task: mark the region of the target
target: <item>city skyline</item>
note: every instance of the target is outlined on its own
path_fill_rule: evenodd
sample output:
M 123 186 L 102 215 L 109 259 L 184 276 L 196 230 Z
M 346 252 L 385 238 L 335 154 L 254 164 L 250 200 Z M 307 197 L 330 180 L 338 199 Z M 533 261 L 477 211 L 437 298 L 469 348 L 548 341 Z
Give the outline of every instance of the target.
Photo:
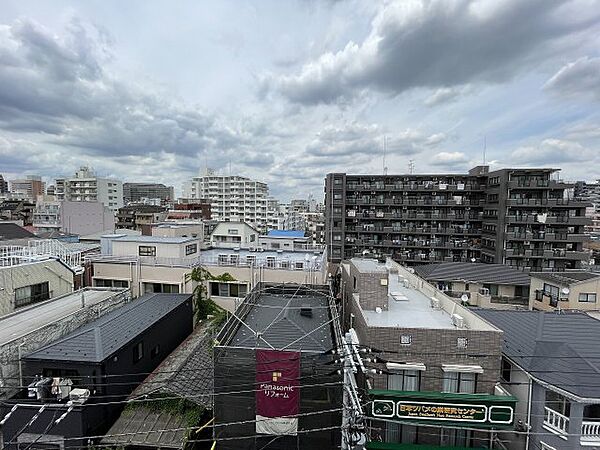
M 176 11 L 166 2 L 127 4 L 60 2 L 7 2 L 0 13 L 0 79 L 5 87 L 0 99 L 0 152 L 3 174 L 9 179 L 37 173 L 49 181 L 90 164 L 100 176 L 114 176 L 125 182 L 161 182 L 181 190 L 181 184 L 209 167 L 267 182 L 274 196 L 287 201 L 299 191 L 321 197 L 326 172 L 383 173 L 382 142 L 387 137 L 386 165 L 389 173 L 408 173 L 408 161 L 415 160 L 415 173 L 458 173 L 483 162 L 483 150 L 491 167 L 559 167 L 565 179 L 590 181 L 599 178 L 600 58 L 598 54 L 599 1 L 507 2 L 315 2 L 270 2 L 242 6 L 229 1 L 210 6 L 187 3 Z

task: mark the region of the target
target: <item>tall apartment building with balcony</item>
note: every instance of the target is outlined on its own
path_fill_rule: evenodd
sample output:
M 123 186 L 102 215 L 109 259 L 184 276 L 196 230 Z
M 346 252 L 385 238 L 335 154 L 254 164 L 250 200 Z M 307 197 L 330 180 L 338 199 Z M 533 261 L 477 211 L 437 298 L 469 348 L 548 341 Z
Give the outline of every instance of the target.
M 90 168 L 83 166 L 70 178 L 60 178 L 56 179 L 55 188 L 55 195 L 59 201 L 64 200 L 76 202 L 92 202 L 97 201 L 102 203 L 114 212 L 123 206 L 123 183 L 115 179 L 98 177 Z
M 156 200 L 159 200 L 162 205 L 174 200 L 174 190 L 173 186 L 168 186 L 158 183 L 123 183 L 123 199 L 125 205 L 132 203 Z
M 205 176 L 194 177 L 188 187 L 190 191 L 185 193 L 190 199 L 208 199 L 211 203 L 211 214 L 213 219 L 220 221 L 244 221 L 262 231 L 266 231 L 268 219 L 268 184 L 238 176 L 224 176 L 208 172 Z
M 367 253 L 391 256 L 394 260 L 408 264 L 457 261 L 501 263 L 527 270 L 561 270 L 580 267 L 581 260 L 587 258 L 582 249 L 585 222 L 585 203 L 568 198 L 571 185 L 552 179 L 557 169 L 505 169 L 489 173 L 487 166 L 477 166 L 465 174 L 350 175 L 343 173 L 327 174 L 325 186 L 325 238 L 330 250 L 329 259 L 334 263 Z

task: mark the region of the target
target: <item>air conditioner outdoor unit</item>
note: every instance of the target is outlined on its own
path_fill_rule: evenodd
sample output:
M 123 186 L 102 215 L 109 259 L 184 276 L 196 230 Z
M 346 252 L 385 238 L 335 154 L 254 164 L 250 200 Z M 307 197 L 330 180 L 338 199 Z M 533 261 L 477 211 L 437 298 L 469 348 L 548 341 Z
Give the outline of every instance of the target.
M 457 314 L 452 314 L 451 318 L 452 320 L 452 324 L 458 328 L 464 328 L 465 326 L 464 319 L 461 315 Z
M 437 310 L 441 309 L 441 304 L 439 299 L 432 297 L 430 299 L 430 305 L 433 309 Z
M 487 288 L 480 288 L 479 291 L 480 294 L 484 296 L 489 296 L 490 294 L 489 289 Z
M 90 395 L 90 391 L 87 389 L 82 389 L 76 388 L 71 390 L 70 395 L 70 399 L 73 403 L 78 404 L 83 404 L 88 399 Z

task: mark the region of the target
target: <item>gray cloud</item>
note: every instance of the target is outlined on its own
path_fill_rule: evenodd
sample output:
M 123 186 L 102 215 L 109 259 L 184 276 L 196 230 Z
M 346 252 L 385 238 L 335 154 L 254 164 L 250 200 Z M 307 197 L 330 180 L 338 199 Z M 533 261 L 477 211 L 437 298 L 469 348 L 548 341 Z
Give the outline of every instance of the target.
M 578 142 L 562 139 L 553 139 L 544 139 L 537 147 L 531 146 L 523 146 L 513 151 L 510 156 L 510 159 L 513 164 L 542 165 L 558 164 L 574 162 L 592 161 L 598 158 L 594 151 L 583 146 Z
M 469 157 L 465 153 L 461 152 L 440 152 L 433 155 L 430 160 L 429 163 L 434 166 L 450 167 L 453 168 L 459 166 L 463 166 L 469 163 Z
M 472 2 L 465 0 L 450 2 L 420 0 L 412 2 L 396 1 L 385 5 L 374 19 L 370 33 L 361 44 L 350 41 L 341 51 L 324 53 L 317 59 L 306 63 L 298 73 L 282 75 L 268 74 L 263 78 L 263 90 L 276 91 L 291 101 L 306 104 L 345 102 L 367 89 L 395 95 L 415 87 L 436 88 L 448 88 L 478 81 L 489 82 L 505 81 L 540 61 L 555 50 L 553 45 L 595 26 L 600 15 L 600 4 L 596 1 L 560 0 L 495 0 Z
M 590 57 L 586 56 L 569 63 L 564 66 L 544 84 L 544 89 L 562 96 L 574 96 L 588 98 L 592 98 L 596 100 L 600 100 L 600 57 Z

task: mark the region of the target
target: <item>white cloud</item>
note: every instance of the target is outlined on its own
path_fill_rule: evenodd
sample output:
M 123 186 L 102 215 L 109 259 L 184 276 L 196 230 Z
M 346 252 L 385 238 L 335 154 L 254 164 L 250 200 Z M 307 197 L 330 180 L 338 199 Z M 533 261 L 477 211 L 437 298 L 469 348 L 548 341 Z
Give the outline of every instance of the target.
M 436 166 L 445 166 L 454 167 L 464 165 L 469 162 L 469 157 L 465 153 L 456 151 L 458 152 L 440 152 L 434 155 L 431 159 L 430 164 Z
M 561 96 L 576 96 L 580 98 L 600 100 L 600 57 L 593 58 L 586 56 L 565 65 L 545 83 L 544 88 L 545 89 Z

